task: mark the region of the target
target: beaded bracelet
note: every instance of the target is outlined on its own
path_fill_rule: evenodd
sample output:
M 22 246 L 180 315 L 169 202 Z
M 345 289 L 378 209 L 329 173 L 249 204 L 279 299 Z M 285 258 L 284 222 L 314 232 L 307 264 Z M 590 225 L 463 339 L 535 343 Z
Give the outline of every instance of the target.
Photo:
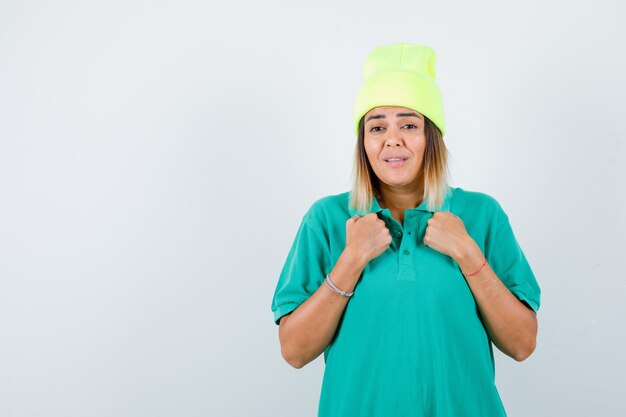
M 483 263 L 477 270 L 470 274 L 466 274 L 462 272 L 465 277 L 468 277 L 476 275 L 476 274 L 482 270 L 487 263 L 486 257 Z
M 330 274 L 328 274 L 324 281 L 329 288 L 343 296 L 347 297 L 351 297 L 354 293 L 355 292 L 346 292 L 337 288 L 330 278 Z

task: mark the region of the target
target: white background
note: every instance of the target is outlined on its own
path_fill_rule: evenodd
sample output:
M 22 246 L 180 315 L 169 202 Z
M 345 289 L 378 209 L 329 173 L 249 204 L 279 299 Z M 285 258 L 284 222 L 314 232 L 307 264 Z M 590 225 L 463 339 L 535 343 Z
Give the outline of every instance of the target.
M 315 416 L 323 372 L 322 356 L 298 371 L 283 361 L 270 308 L 274 288 L 303 213 L 318 197 L 348 191 L 353 152 L 352 107 L 366 54 L 375 46 L 400 42 L 427 44 L 437 51 L 437 81 L 443 94 L 447 128 L 445 141 L 451 152 L 451 185 L 490 194 L 502 204 L 542 289 L 537 350 L 520 364 L 495 349 L 497 385 L 509 416 L 619 416 L 626 408 L 624 342 L 626 166 L 626 77 L 624 11 L 620 1 L 414 2 L 294 2 L 90 1 L 0 1 L 0 416 Z

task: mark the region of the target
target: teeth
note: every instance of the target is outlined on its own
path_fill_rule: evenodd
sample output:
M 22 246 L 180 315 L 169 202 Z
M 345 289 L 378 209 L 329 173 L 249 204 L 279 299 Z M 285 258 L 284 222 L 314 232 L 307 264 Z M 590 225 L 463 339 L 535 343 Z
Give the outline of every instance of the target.
M 403 159 L 401 158 L 393 158 L 389 159 L 386 161 L 391 162 L 396 161 L 400 161 Z

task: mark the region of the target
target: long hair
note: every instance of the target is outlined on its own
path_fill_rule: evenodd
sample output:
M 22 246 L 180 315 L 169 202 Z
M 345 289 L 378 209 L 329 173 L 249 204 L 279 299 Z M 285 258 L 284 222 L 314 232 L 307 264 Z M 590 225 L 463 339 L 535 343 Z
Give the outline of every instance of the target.
M 431 120 L 424 116 L 426 145 L 420 174 L 424 180 L 424 188 L 423 201 L 427 201 L 427 209 L 431 210 L 442 205 L 449 190 L 448 179 L 449 175 L 448 168 L 448 152 L 439 129 Z M 380 197 L 379 178 L 375 175 L 367 156 L 364 144 L 364 117 L 360 119 L 357 141 L 355 149 L 352 179 L 353 186 L 349 203 L 350 208 L 360 211 L 370 211 L 374 196 Z

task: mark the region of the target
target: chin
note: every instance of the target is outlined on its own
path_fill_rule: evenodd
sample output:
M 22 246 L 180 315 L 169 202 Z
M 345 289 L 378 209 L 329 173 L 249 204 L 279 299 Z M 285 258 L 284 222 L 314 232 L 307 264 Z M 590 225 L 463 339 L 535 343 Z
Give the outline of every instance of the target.
M 388 180 L 382 179 L 382 182 L 389 186 L 396 186 L 394 187 L 406 186 L 410 185 L 413 181 L 409 179 L 403 181 L 399 180 Z

